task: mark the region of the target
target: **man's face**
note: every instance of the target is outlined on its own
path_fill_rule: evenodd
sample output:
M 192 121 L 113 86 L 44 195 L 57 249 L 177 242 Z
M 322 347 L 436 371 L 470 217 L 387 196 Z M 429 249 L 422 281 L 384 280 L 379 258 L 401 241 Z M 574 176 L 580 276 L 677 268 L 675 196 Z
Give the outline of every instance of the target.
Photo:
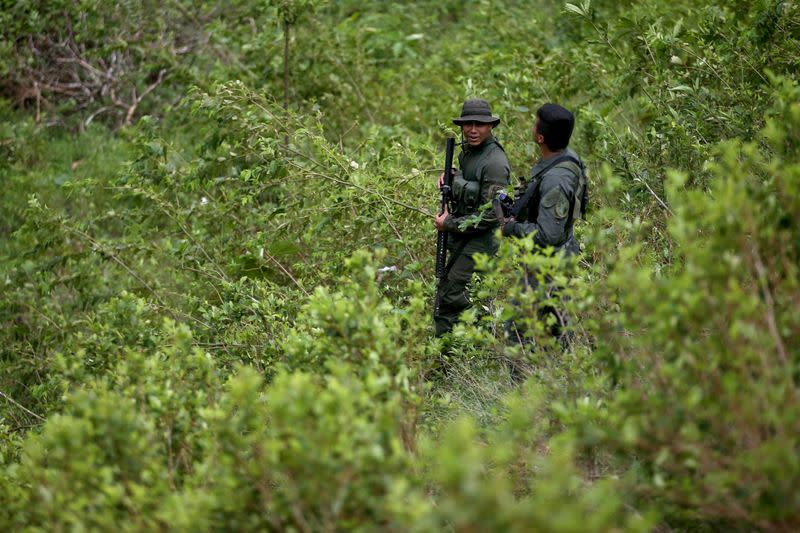
M 474 122 L 468 122 L 463 124 L 462 125 L 462 133 L 470 146 L 479 146 L 490 136 L 493 128 L 493 124 Z

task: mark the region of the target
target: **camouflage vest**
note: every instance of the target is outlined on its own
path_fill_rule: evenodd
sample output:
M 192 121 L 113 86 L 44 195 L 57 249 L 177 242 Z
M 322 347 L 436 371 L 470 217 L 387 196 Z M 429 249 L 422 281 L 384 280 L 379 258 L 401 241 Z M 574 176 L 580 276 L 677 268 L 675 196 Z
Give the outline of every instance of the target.
M 483 176 L 480 170 L 495 149 L 499 149 L 504 152 L 502 145 L 496 139 L 489 139 L 477 152 L 463 151 L 458 156 L 460 169 L 454 174 L 452 191 L 451 212 L 457 216 L 461 216 L 477 212 L 482 203 Z
M 538 219 L 538 214 L 540 202 L 547 202 L 547 198 L 542 198 L 540 194 L 540 186 L 545 174 L 553 168 L 564 168 L 570 171 L 578 180 L 578 184 L 573 195 L 564 191 L 570 202 L 566 227 L 570 230 L 576 217 L 584 218 L 588 199 L 588 182 L 582 162 L 570 156 L 561 156 L 551 165 L 533 175 L 526 191 L 518 203 L 512 209 L 512 215 L 519 219 L 534 222 Z

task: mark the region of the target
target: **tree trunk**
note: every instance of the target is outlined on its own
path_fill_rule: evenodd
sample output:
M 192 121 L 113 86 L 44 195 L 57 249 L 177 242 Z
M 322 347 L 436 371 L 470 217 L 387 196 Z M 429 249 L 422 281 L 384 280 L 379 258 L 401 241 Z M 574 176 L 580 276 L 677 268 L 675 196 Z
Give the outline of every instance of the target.
M 289 101 L 289 53 L 290 31 L 290 24 L 288 20 L 284 19 L 284 56 L 283 61 L 284 65 L 284 109 L 288 111 Z

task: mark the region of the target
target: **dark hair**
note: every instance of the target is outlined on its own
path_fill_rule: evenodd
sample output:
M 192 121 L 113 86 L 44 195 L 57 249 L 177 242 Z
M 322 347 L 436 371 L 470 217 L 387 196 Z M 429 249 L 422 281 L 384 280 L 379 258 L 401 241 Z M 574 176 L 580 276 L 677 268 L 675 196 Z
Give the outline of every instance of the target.
M 543 135 L 545 143 L 550 150 L 554 151 L 558 151 L 567 147 L 574 128 L 575 121 L 574 116 L 569 110 L 559 105 L 550 103 L 546 103 L 537 110 L 536 115 L 539 120 L 538 134 Z

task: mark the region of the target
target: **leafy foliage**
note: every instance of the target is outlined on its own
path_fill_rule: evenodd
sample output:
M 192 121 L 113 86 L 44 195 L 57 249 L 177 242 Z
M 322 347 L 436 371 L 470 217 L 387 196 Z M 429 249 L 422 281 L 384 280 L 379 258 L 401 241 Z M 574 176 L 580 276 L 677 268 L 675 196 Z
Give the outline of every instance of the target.
M 634 531 L 657 529 L 793 530 L 800 526 L 798 425 L 800 181 L 800 90 L 797 83 L 800 12 L 795 2 L 687 1 L 475 2 L 321 2 L 304 0 L 251 3 L 15 2 L 0 13 L 0 174 L 5 185 L 0 217 L 0 523 L 6 529 L 469 530 Z M 590 165 L 590 215 L 576 226 L 585 253 L 575 262 L 533 247 L 531 240 L 504 241 L 496 257 L 479 257 L 473 307 L 445 341 L 431 338 L 432 226 L 441 141 L 462 98 L 485 96 L 504 121 L 496 131 L 518 175 L 537 157 L 528 133 L 532 112 L 544 101 L 559 101 L 577 112 L 574 146 Z M 550 335 L 554 312 L 570 319 L 561 340 Z M 519 342 L 507 342 L 511 324 Z

